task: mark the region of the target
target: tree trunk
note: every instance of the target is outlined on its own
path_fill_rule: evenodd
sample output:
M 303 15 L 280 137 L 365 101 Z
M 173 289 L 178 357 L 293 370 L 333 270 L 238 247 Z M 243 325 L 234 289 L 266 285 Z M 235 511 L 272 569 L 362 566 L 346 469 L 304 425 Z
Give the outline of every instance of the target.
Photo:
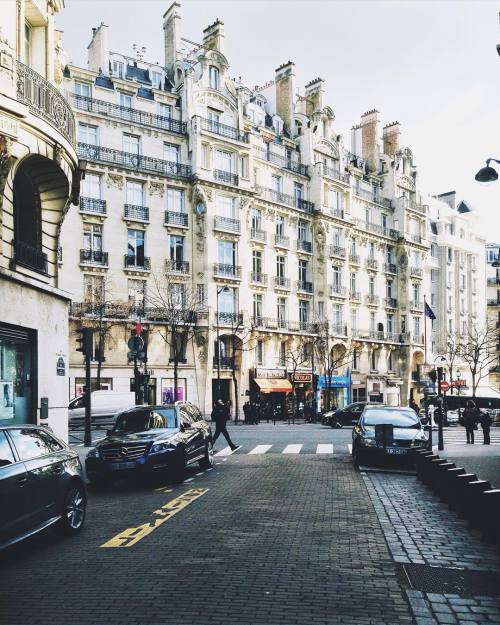
M 103 333 L 100 327 L 99 332 L 98 348 L 97 361 L 96 384 L 96 390 L 101 390 L 101 381 L 102 365 L 104 353 L 104 346 L 105 342 Z

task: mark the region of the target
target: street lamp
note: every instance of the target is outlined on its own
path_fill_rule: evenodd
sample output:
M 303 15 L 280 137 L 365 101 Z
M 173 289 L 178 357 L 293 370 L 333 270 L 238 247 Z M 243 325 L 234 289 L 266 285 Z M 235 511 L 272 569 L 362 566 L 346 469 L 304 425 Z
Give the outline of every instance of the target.
M 460 422 L 461 415 L 460 408 L 460 392 L 461 388 L 460 384 L 461 376 L 461 372 L 459 368 L 457 368 L 456 376 L 457 378 L 457 385 L 458 405 L 458 414 L 459 424 Z
M 500 160 L 490 158 L 486 160 L 486 166 L 480 169 L 475 176 L 475 180 L 482 183 L 487 183 L 496 181 L 498 178 L 498 172 L 494 168 L 489 166 L 490 161 L 500 164 Z
M 219 296 L 222 292 L 226 293 L 230 292 L 229 286 L 224 286 L 217 289 L 216 306 L 216 331 L 217 353 L 217 399 L 219 400 L 221 395 L 220 378 L 220 352 L 219 329 Z

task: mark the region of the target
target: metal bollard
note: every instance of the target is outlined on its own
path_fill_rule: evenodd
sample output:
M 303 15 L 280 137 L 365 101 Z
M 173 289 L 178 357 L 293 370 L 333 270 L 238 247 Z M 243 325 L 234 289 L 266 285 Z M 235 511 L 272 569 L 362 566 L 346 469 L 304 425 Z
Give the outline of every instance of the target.
M 450 484 L 449 494 L 448 501 L 449 507 L 454 510 L 457 510 L 460 502 L 463 496 L 463 493 L 466 486 L 469 483 L 477 480 L 477 475 L 470 473 L 462 473 L 464 474 L 457 475 L 454 480 Z
M 491 484 L 485 480 L 476 480 L 467 483 L 464 488 L 462 500 L 459 502 L 458 509 L 458 515 L 462 518 L 470 520 L 474 517 L 478 503 L 480 494 L 484 491 L 491 489 Z

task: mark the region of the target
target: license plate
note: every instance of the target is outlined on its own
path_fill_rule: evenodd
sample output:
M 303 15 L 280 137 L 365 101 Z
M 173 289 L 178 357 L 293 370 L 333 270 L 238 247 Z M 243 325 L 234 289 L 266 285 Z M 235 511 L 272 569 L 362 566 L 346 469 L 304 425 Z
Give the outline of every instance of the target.
M 123 462 L 111 463 L 109 467 L 113 470 L 122 470 L 131 469 L 135 467 L 135 462 L 133 461 L 129 461 L 127 462 Z
M 409 451 L 405 449 L 393 448 L 387 448 L 386 451 L 388 454 L 401 455 L 407 454 L 407 451 Z

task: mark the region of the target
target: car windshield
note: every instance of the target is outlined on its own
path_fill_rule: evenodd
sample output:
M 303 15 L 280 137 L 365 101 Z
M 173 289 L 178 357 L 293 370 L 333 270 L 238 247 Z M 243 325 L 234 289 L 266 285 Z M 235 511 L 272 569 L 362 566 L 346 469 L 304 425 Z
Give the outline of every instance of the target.
M 381 408 L 367 410 L 363 416 L 363 424 L 366 426 L 373 426 L 381 424 L 391 424 L 395 427 L 400 428 L 420 428 L 420 421 L 414 411 L 409 409 L 393 410 Z
M 176 409 L 173 407 L 171 408 L 164 408 L 145 411 L 145 410 L 124 413 L 118 416 L 113 432 L 116 433 L 136 433 L 154 429 L 175 428 L 177 427 Z

